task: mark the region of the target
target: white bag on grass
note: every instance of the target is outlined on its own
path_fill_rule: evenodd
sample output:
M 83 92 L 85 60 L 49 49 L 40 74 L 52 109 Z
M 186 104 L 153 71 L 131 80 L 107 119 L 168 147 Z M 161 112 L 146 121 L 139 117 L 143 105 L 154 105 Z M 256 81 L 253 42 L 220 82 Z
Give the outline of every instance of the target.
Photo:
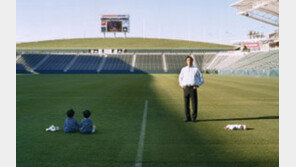
M 59 127 L 57 126 L 52 125 L 48 128 L 46 128 L 46 131 L 53 132 L 60 130 L 59 129 Z
M 224 127 L 226 130 L 247 130 L 247 126 L 246 125 L 236 124 L 230 124 Z

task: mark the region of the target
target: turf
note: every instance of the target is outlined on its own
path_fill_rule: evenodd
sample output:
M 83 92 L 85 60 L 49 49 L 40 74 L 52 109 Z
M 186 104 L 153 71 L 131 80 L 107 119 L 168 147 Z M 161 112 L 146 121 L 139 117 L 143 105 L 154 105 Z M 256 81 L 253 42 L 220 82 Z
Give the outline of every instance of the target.
M 184 111 L 182 91 L 178 86 L 177 74 L 160 74 L 148 75 L 144 74 L 124 75 L 100 75 L 16 75 L 16 82 L 17 86 L 16 105 L 17 109 L 16 114 L 16 156 L 17 166 L 102 166 L 106 167 L 115 166 L 134 166 L 137 153 L 145 100 L 148 100 L 148 110 L 143 157 L 143 167 L 168 166 L 226 166 L 279 166 L 279 78 L 267 77 L 249 77 L 205 75 L 205 84 L 198 89 L 199 107 L 198 123 L 183 123 Z M 66 116 L 65 111 L 71 107 L 76 111 L 75 116 L 80 122 L 82 118 L 82 110 L 89 109 L 92 113 L 91 118 L 98 129 L 96 133 L 91 135 L 71 134 L 66 134 L 62 131 L 56 132 L 45 132 L 45 128 L 52 124 L 62 127 Z M 249 126 L 249 131 L 227 131 L 222 128 L 228 124 L 245 124 Z
M 180 40 L 166 39 L 144 38 L 80 38 L 78 39 L 66 39 L 56 40 L 42 41 L 22 43 L 16 45 L 16 49 L 85 49 L 106 48 L 108 49 L 113 48 L 136 49 L 234 49 L 234 46 L 211 43 L 192 41 Z

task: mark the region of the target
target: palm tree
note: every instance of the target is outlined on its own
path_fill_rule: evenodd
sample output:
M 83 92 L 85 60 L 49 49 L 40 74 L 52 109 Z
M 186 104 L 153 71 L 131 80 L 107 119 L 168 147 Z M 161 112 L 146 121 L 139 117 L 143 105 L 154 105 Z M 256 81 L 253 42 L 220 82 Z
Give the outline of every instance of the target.
M 260 35 L 260 38 L 264 38 L 265 36 L 262 32 Z
M 261 33 L 257 32 L 256 37 L 259 38 L 260 38 L 260 34 Z
M 253 35 L 253 31 L 249 31 L 249 34 L 248 35 L 250 39 L 251 39 Z

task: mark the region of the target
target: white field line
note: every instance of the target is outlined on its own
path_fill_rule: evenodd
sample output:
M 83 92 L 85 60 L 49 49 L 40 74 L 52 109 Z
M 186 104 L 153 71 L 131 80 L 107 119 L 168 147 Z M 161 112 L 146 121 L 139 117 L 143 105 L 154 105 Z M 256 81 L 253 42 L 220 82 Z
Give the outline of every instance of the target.
M 135 167 L 142 167 L 142 162 L 144 146 L 145 133 L 146 129 L 146 122 L 147 114 L 148 104 L 148 100 L 145 101 L 145 106 L 144 108 L 142 124 L 141 129 L 139 142 L 137 154 L 135 163 Z

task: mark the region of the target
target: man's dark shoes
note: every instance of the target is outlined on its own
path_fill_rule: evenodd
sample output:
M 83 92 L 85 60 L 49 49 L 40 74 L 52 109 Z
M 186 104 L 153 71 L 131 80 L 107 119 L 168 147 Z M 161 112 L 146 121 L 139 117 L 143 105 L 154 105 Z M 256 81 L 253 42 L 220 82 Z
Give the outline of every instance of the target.
M 195 122 L 199 122 L 196 120 L 192 120 L 192 122 L 197 123 Z
M 183 121 L 185 122 L 190 122 L 192 120 L 187 119 L 185 120 Z

